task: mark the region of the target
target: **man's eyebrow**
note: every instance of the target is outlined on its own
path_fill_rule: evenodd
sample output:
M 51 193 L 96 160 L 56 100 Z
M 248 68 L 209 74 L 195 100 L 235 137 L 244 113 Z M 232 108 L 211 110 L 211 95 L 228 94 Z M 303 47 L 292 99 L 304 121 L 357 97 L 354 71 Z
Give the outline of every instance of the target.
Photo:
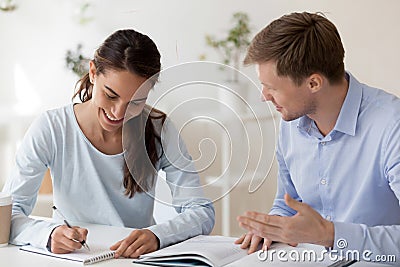
M 260 81 L 261 85 L 269 87 L 272 87 L 271 84 L 265 82 L 261 82 Z
M 114 93 L 114 95 L 119 97 L 119 95 L 112 89 L 106 85 L 104 85 L 106 89 L 108 89 L 113 95 Z

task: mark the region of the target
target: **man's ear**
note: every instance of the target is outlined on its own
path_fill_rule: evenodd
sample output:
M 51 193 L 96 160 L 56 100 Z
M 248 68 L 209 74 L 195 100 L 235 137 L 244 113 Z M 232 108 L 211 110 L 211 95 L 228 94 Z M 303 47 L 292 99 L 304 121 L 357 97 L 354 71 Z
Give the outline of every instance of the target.
M 96 68 L 94 62 L 91 60 L 89 63 L 89 75 L 90 81 L 93 85 L 94 81 L 96 74 Z
M 311 93 L 315 93 L 319 91 L 323 86 L 324 79 L 323 79 L 322 75 L 316 73 L 309 76 L 306 81 L 307 82 L 307 86 L 309 89 Z

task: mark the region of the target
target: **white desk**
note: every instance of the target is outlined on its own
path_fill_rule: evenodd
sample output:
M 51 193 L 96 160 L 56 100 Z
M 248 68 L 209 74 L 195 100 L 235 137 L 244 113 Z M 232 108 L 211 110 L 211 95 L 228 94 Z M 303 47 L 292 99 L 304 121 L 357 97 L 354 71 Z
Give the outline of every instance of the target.
M 54 266 L 61 267 L 82 266 L 82 263 L 73 261 L 60 259 L 19 250 L 18 246 L 9 245 L 5 247 L 0 247 L 0 267 L 43 267 Z M 100 228 L 102 235 L 102 240 L 112 244 L 115 240 L 119 240 L 127 235 L 133 229 L 109 226 L 92 225 L 91 229 L 93 230 L 97 229 L 97 234 Z M 141 264 L 134 264 L 132 259 L 113 259 L 97 263 L 93 266 L 100 266 L 138 267 L 146 266 Z M 253 260 L 245 262 L 247 266 L 251 262 L 252 262 L 251 266 L 263 266 L 267 264 L 269 266 L 275 266 L 275 264 L 271 265 L 265 262 L 259 261 L 255 253 L 251 255 Z M 359 267 L 363 266 L 370 267 L 383 267 L 389 265 L 376 264 L 364 262 L 359 262 L 350 266 L 352 267 Z M 289 261 L 287 265 L 282 262 L 279 266 L 285 265 L 290 266 L 294 264 Z M 81 223 L 80 226 L 85 227 L 89 227 L 91 224 Z M 233 264 L 232 266 L 244 267 L 239 261 L 238 264 Z M 50 218 L 36 217 L 34 217 L 47 220 Z M 304 263 L 300 263 L 301 266 L 308 266 Z
M 25 266 L 34 267 L 73 267 L 82 266 L 82 263 L 59 259 L 35 254 L 21 251 L 19 251 L 19 247 L 9 245 L 11 246 L 0 248 L 0 262 L 2 267 L 27 267 Z M 100 266 L 98 267 L 105 266 L 132 267 L 142 267 L 146 265 L 134 264 L 131 259 L 113 259 L 94 264 L 93 267 Z M 350 266 L 353 267 L 385 267 L 389 265 L 378 264 L 362 262 L 358 262 Z M 300 266 L 308 266 L 303 264 Z M 292 265 L 289 262 L 288 266 Z

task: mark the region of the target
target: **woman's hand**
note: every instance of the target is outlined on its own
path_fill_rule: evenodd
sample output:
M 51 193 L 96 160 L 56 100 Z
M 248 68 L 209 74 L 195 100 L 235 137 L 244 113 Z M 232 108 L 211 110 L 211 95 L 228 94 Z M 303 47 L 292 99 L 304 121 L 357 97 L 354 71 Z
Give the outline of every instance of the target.
M 115 250 L 115 258 L 121 257 L 132 258 L 138 258 L 140 255 L 152 252 L 159 248 L 159 241 L 155 234 L 151 231 L 147 229 L 139 229 L 131 232 L 129 236 L 113 245 L 109 248 L 112 250 Z
M 74 227 L 70 228 L 65 225 L 61 225 L 54 229 L 51 235 L 51 252 L 58 254 L 63 254 L 72 252 L 82 247 L 81 241 L 86 240 L 88 232 L 88 230 L 84 228 Z

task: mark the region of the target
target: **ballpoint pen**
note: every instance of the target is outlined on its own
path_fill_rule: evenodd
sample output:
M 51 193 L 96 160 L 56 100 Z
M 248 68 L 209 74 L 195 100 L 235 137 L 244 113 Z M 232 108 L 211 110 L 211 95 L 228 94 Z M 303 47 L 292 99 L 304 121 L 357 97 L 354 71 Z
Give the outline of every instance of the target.
M 72 228 L 72 227 L 68 222 L 63 214 L 54 206 L 51 208 L 61 217 L 68 228 Z M 75 242 L 78 242 L 88 250 L 90 251 L 90 249 L 86 242 L 84 241 L 86 240 L 80 241 L 75 239 L 71 239 Z
M 329 267 L 347 267 L 357 262 L 357 260 L 351 259 L 353 260 L 344 258 L 328 266 Z

